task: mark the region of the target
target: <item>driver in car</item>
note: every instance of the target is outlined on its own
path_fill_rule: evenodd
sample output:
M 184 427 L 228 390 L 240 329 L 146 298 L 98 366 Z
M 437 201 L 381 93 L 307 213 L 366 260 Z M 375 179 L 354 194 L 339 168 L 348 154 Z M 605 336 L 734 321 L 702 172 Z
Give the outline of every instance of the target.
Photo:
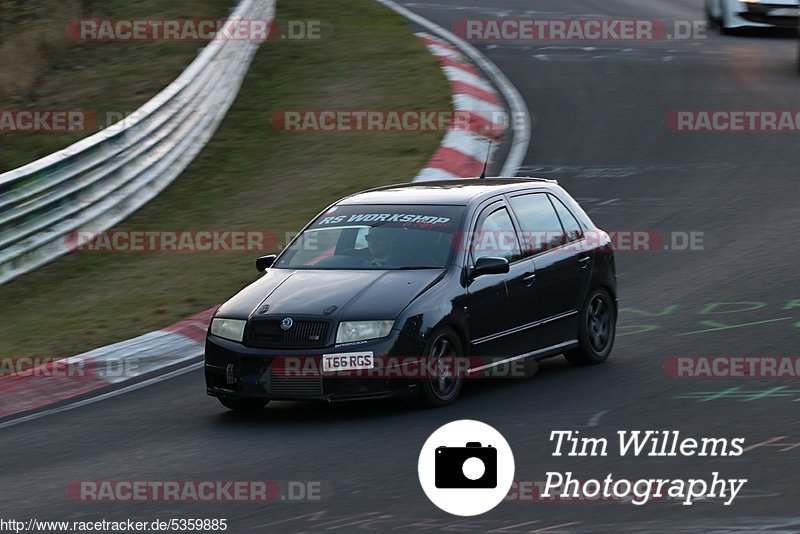
M 367 252 L 364 258 L 361 267 L 384 268 L 393 267 L 396 261 L 393 261 L 396 253 L 397 240 L 393 233 L 392 229 L 380 227 L 373 227 L 365 237 L 368 243 Z

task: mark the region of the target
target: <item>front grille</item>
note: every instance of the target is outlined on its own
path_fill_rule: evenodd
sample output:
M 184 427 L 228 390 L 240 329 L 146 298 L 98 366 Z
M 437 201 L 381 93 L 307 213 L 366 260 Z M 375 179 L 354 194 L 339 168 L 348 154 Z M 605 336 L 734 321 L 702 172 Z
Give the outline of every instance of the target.
M 284 317 L 279 318 L 268 318 L 251 320 L 247 327 L 246 344 L 253 347 L 282 349 L 299 348 L 320 348 L 326 346 L 332 323 L 326 320 L 294 319 L 291 327 L 285 330 L 280 327 Z
M 300 397 L 319 396 L 323 394 L 322 377 L 306 377 L 284 376 L 277 375 L 270 372 L 268 390 L 270 396 L 277 397 L 281 396 L 294 397 Z

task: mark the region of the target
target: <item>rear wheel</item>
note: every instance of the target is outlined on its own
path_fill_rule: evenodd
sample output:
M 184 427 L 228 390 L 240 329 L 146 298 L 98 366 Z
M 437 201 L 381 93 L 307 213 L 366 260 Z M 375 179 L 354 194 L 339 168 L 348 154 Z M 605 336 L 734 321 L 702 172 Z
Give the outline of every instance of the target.
M 616 304 L 606 289 L 599 288 L 590 292 L 585 304 L 580 313 L 578 339 L 580 346 L 564 354 L 567 360 L 576 365 L 588 365 L 601 363 L 606 360 L 612 349 L 615 338 L 617 314 Z
M 221 397 L 218 399 L 222 405 L 231 410 L 242 412 L 255 412 L 264 408 L 270 400 L 264 399 L 233 399 Z
M 463 378 L 458 370 L 462 366 L 456 365 L 455 359 L 463 355 L 462 345 L 458 336 L 451 328 L 441 328 L 432 334 L 426 348 L 427 372 L 422 380 L 421 393 L 423 403 L 429 407 L 441 407 L 451 404 L 457 397 L 460 392 L 463 382 Z

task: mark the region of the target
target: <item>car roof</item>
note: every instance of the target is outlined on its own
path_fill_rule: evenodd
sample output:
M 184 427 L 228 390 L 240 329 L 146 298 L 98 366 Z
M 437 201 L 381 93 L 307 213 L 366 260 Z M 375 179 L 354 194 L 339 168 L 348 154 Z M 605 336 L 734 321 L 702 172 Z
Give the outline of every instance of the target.
M 446 205 L 468 205 L 482 200 L 489 197 L 531 187 L 543 187 L 552 188 L 557 187 L 557 181 L 540 178 L 516 178 L 497 177 L 482 179 L 473 178 L 469 179 L 434 181 L 391 185 L 368 190 L 346 197 L 337 203 L 342 205 L 365 204 L 423 204 Z

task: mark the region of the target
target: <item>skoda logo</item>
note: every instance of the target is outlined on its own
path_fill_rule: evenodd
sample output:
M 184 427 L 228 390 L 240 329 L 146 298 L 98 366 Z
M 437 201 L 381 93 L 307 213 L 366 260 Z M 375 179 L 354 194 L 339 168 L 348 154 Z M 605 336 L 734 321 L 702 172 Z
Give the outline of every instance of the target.
M 294 322 L 292 318 L 288 317 L 282 320 L 280 324 L 281 329 L 285 331 L 290 329 L 293 325 Z

